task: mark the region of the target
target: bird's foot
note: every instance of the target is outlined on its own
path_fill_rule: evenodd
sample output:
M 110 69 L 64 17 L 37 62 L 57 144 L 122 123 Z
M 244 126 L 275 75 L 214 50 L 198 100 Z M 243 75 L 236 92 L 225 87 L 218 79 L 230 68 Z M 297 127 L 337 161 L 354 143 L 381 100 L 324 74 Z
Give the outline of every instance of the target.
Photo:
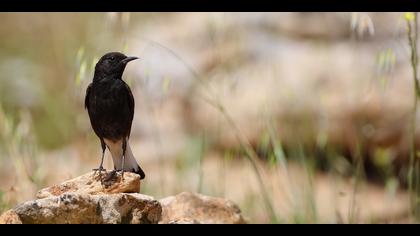
M 124 181 L 124 170 L 118 170 L 117 173 L 118 171 L 121 175 L 121 180 Z
M 96 175 L 96 172 L 99 172 L 99 176 L 103 175 L 102 174 L 102 171 L 106 172 L 106 169 L 101 166 L 98 168 L 92 169 L 92 172 L 93 170 Z
M 117 170 L 113 170 L 109 172 L 107 176 L 106 176 L 104 180 L 105 182 L 109 182 L 109 181 L 113 180 L 117 173 Z
M 95 176 L 98 171 L 99 173 L 99 175 L 98 176 L 101 181 L 102 184 L 103 181 L 102 176 L 102 172 L 106 172 L 106 169 L 101 166 L 99 168 L 93 169 L 91 170 L 95 172 L 94 173 Z
M 119 174 L 121 174 L 121 179 L 124 180 L 123 171 L 119 170 L 113 170 L 109 172 L 103 177 L 105 178 L 101 178 L 102 183 L 106 183 L 115 181 L 116 176 Z

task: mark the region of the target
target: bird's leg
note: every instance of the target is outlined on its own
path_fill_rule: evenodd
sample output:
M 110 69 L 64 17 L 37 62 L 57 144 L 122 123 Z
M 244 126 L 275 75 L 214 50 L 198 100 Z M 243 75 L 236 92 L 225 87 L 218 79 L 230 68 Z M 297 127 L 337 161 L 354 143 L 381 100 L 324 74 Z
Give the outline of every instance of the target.
M 122 180 L 124 180 L 124 165 L 125 161 L 126 147 L 127 145 L 126 140 L 127 139 L 123 138 L 122 147 L 122 152 L 123 150 L 122 155 L 123 153 L 122 158 L 122 167 L 121 172 L 122 170 L 121 177 L 122 175 Z
M 101 162 L 99 168 L 95 169 L 93 169 L 95 172 L 96 174 L 96 171 L 99 171 L 99 176 L 101 179 L 102 171 L 106 171 L 107 170 L 103 168 L 104 156 L 106 148 L 106 147 L 105 143 L 103 139 L 101 139 L 102 155 Z

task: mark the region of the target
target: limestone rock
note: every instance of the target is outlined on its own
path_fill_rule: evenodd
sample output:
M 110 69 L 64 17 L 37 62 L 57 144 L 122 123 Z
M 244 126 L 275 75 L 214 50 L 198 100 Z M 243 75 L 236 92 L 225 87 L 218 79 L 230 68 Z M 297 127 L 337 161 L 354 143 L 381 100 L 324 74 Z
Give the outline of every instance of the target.
M 152 197 L 138 193 L 140 189 L 140 175 L 125 172 L 123 181 L 118 174 L 109 179 L 109 174 L 103 174 L 102 181 L 92 172 L 50 187 L 40 190 L 37 195 L 38 199 L 22 203 L 0 216 L 0 224 L 76 224 L 117 224 L 126 223 L 130 224 L 163 223 L 191 224 L 204 223 L 245 223 L 238 208 L 233 202 L 223 199 L 186 192 L 157 201 Z
M 21 222 L 19 215 L 13 210 L 9 210 L 5 212 L 0 216 L 0 224 L 22 224 L 22 220 Z
M 83 223 L 92 224 L 109 224 L 128 223 L 133 224 L 158 223 L 162 210 L 159 202 L 148 196 L 136 193 L 102 194 L 96 195 L 73 193 L 66 193 L 59 196 L 55 196 L 26 202 L 14 208 L 13 211 L 24 224 L 41 224 L 46 223 L 51 224 L 79 224 Z
M 162 219 L 158 222 L 162 224 L 175 223 L 190 223 L 194 224 L 198 223 L 205 224 L 237 224 L 246 223 L 242 216 L 239 208 L 231 201 L 220 198 L 206 196 L 201 194 L 185 192 L 169 197 L 159 200 L 162 206 Z
M 36 197 L 39 199 L 45 198 L 47 197 L 58 196 L 65 193 L 71 193 L 88 194 L 95 195 L 99 194 L 120 193 L 140 193 L 140 176 L 134 173 L 126 172 L 124 174 L 124 180 L 121 180 L 121 176 L 117 174 L 112 178 L 106 179 L 110 172 L 102 172 L 102 184 L 98 174 L 99 173 L 91 172 L 75 178 L 64 182 L 41 190 L 37 193 Z

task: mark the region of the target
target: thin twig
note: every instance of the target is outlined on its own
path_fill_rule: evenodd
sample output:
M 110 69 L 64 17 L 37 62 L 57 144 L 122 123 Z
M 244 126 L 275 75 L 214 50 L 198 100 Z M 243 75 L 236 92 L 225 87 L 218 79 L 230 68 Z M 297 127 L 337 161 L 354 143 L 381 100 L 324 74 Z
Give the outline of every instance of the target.
M 420 97 L 420 88 L 418 79 L 417 74 L 418 58 L 417 49 L 418 29 L 417 18 L 417 13 L 415 13 L 413 21 L 414 26 L 412 25 L 411 20 L 407 19 L 407 34 L 411 51 L 411 64 L 413 73 L 414 87 L 414 101 L 412 114 L 411 135 L 412 140 L 410 150 L 409 165 L 408 176 L 408 186 L 409 188 L 411 208 L 415 217 L 417 217 L 417 191 L 413 192 L 414 168 L 415 164 L 416 150 L 416 118 L 418 102 L 418 98 Z M 414 27 L 414 35 L 412 33 Z

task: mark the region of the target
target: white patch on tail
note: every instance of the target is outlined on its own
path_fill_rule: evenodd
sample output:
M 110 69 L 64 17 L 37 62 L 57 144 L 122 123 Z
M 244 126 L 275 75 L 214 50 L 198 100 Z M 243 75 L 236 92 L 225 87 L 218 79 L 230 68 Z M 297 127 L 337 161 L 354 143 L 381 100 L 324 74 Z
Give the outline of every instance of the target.
M 117 170 L 121 170 L 122 168 L 122 139 L 116 142 L 114 142 L 110 140 L 104 139 L 105 142 L 107 146 L 111 153 L 115 169 Z M 128 141 L 127 139 L 127 143 L 126 152 L 124 166 L 124 171 L 129 172 L 133 172 L 133 169 L 136 173 L 140 168 L 133 154 Z

